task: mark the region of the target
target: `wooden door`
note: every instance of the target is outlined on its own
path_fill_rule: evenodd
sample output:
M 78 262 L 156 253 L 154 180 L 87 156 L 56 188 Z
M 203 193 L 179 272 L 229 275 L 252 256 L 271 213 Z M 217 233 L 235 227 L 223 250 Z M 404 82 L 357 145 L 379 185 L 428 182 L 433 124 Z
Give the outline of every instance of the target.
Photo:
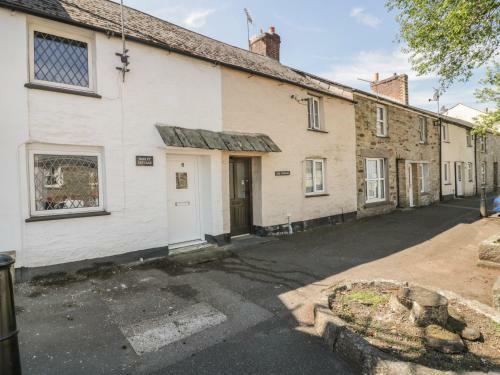
M 230 214 L 231 234 L 232 236 L 250 233 L 251 231 L 252 214 L 251 209 L 251 183 L 250 158 L 230 158 L 229 169 L 230 197 Z

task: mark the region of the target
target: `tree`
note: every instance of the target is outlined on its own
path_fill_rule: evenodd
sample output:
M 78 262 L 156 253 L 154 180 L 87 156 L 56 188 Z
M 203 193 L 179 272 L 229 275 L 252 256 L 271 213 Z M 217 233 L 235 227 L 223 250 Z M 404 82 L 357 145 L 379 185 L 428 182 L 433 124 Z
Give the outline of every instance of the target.
M 500 38 L 500 2 L 496 0 L 387 0 L 386 4 L 389 9 L 398 11 L 396 19 L 400 25 L 399 40 L 406 44 L 404 50 L 410 54 L 410 60 L 415 71 L 420 74 L 438 73 L 442 89 L 447 89 L 455 80 L 464 81 L 469 80 L 473 70 L 491 61 L 499 54 Z
M 496 107 L 495 109 L 479 116 L 476 120 L 478 125 L 474 128 L 473 133 L 480 135 L 484 135 L 489 131 L 499 133 L 498 126 L 500 126 L 500 64 L 496 63 L 491 67 L 487 68 L 486 77 L 479 82 L 484 86 L 480 89 L 476 90 L 475 95 L 478 101 L 485 103 L 494 102 Z
M 498 124 L 499 68 L 498 64 L 494 63 L 499 54 L 500 38 L 500 1 L 494 0 L 386 0 L 386 5 L 389 9 L 398 11 L 396 19 L 400 25 L 399 40 L 405 43 L 404 50 L 410 54 L 410 61 L 414 70 L 421 75 L 436 73 L 439 77 L 442 92 L 456 81 L 466 82 L 471 76 L 474 69 L 493 63 L 494 65 L 488 69 L 486 78 L 479 82 L 486 86 L 476 91 L 476 98 L 482 102 L 495 102 L 497 108 L 492 112 L 481 116 L 478 120 L 479 125 L 475 133 L 480 134 L 496 129 L 494 124 Z

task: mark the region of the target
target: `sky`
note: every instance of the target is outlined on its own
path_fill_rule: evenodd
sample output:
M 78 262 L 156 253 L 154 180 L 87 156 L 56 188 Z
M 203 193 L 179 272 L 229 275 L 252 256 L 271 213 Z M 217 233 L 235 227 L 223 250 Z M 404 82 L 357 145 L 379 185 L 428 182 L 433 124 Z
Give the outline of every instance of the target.
M 243 9 L 248 9 L 254 21 L 250 28 L 250 36 L 258 34 L 260 30 L 267 30 L 271 25 L 276 27 L 276 31 L 281 37 L 281 62 L 286 65 L 360 89 L 369 90 L 369 83 L 359 79 L 371 80 L 376 71 L 382 79 L 396 73 L 409 75 L 409 104 L 436 111 L 437 103 L 428 101 L 433 95 L 433 88 L 438 86 L 437 76 L 417 76 L 412 69 L 407 56 L 401 51 L 401 47 L 396 41 L 398 30 L 395 14 L 388 12 L 384 5 L 384 0 L 356 0 L 352 1 L 332 0 L 273 0 L 124 0 L 124 4 L 181 26 L 229 44 L 243 48 L 248 48 L 246 20 Z M 478 82 L 484 75 L 484 69 L 478 69 L 467 83 L 456 83 L 441 96 L 440 106 L 450 107 L 458 103 L 462 103 L 478 109 L 485 109 L 487 105 L 475 101 L 474 92 L 479 86 Z

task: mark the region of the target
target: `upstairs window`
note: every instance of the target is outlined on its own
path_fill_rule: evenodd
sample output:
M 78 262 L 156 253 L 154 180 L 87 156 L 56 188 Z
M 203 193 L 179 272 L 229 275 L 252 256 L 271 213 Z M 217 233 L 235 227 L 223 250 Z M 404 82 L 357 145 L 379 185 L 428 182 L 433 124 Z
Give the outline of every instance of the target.
M 377 105 L 376 110 L 376 135 L 382 137 L 384 137 L 388 135 L 387 118 L 387 109 L 386 107 L 381 105 Z
M 316 130 L 320 130 L 321 128 L 320 113 L 320 101 L 318 97 L 312 97 L 308 98 L 308 128 L 311 129 Z
M 91 40 L 84 31 L 83 36 L 78 33 L 68 32 L 50 29 L 43 26 L 32 26 L 30 29 L 30 81 L 36 83 L 49 85 L 57 87 L 77 89 L 80 90 L 91 90 L 92 88 Z
M 486 152 L 486 137 L 484 136 L 479 136 L 480 150 L 482 152 Z
M 442 124 L 442 140 L 446 142 L 449 142 L 449 125 L 447 124 Z
M 472 135 L 470 130 L 467 130 L 466 133 L 466 143 L 467 147 L 472 147 Z
M 325 161 L 322 159 L 306 159 L 305 162 L 306 171 L 305 172 L 305 189 L 306 195 L 311 195 L 323 193 L 325 192 L 325 173 L 324 169 Z
M 34 216 L 103 210 L 101 173 L 101 158 L 99 153 L 83 153 L 32 151 L 30 155 L 30 170 L 31 214 Z
M 367 203 L 383 201 L 386 199 L 385 174 L 385 159 L 381 158 L 365 158 L 365 173 L 366 195 L 366 201 Z
M 420 143 L 425 144 L 423 143 L 427 143 L 427 125 L 426 118 L 424 117 L 419 117 L 419 131 Z

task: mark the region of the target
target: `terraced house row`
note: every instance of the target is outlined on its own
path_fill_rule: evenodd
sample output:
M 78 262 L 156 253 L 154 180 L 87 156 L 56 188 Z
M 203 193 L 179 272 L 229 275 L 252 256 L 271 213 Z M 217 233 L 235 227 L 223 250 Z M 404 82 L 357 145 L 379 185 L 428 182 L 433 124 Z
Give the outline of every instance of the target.
M 469 136 L 472 122 L 430 112 L 409 105 L 407 75 L 374 78 L 370 92 L 361 91 L 281 64 L 279 60 L 281 39 L 274 28 L 251 39 L 250 52 L 209 38 L 127 7 L 123 8 L 125 37 L 122 41 L 121 5 L 105 0 L 0 0 L 0 43 L 5 57 L 0 72 L 1 91 L 0 114 L 2 171 L 0 223 L 0 251 L 15 251 L 19 277 L 28 278 L 57 264 L 75 268 L 84 260 L 117 257 L 123 260 L 165 255 L 180 249 L 208 242 L 223 245 L 234 236 L 250 233 L 264 236 L 303 230 L 316 225 L 339 223 L 404 207 L 428 205 L 446 197 L 476 194 L 483 182 L 491 191 L 498 186 L 499 140 L 492 135 L 480 141 Z

